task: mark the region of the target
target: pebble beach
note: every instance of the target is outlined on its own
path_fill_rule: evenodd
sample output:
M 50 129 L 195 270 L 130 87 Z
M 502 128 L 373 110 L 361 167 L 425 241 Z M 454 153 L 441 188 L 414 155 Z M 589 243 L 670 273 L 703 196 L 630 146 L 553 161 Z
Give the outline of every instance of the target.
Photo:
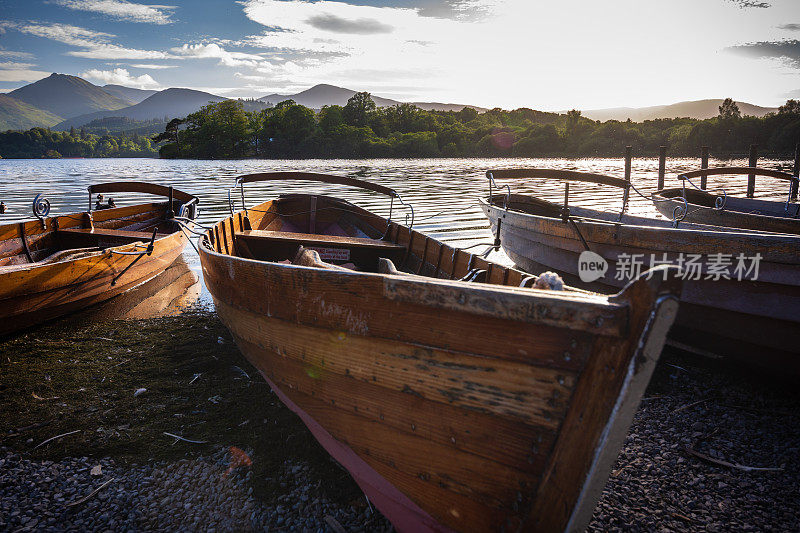
M 295 415 L 285 408 L 238 351 L 211 308 L 196 303 L 174 315 L 151 318 L 79 319 L 47 325 L 0 342 L 0 531 L 391 531 L 392 527 L 369 502 L 344 469 L 330 458 Z M 800 393 L 789 383 L 734 367 L 723 360 L 699 359 L 667 347 L 651 381 L 589 527 L 590 531 L 800 531 Z

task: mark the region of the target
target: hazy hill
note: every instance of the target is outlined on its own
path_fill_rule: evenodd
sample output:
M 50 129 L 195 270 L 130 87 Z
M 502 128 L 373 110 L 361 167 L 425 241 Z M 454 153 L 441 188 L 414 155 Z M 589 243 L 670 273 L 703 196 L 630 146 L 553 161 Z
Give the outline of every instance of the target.
M 319 84 L 295 94 L 271 94 L 257 99 L 263 102 L 274 104 L 290 99 L 301 105 L 314 109 L 319 109 L 325 105 L 337 105 L 344 106 L 356 91 L 327 84 Z M 426 102 L 414 102 L 413 105 L 428 110 L 460 111 L 465 106 L 460 104 L 430 103 Z M 372 95 L 372 99 L 378 107 L 386 107 L 400 104 L 403 102 Z M 466 107 L 473 107 L 479 111 L 485 111 L 485 109 L 472 106 Z
M 116 110 L 128 106 L 126 102 L 106 92 L 102 89 L 78 77 L 54 73 L 48 77 L 10 92 L 8 95 L 16 99 L 65 118 L 102 110 Z
M 723 99 L 706 99 L 708 100 L 688 101 L 667 105 L 638 108 L 616 108 L 582 111 L 582 115 L 593 120 L 598 120 L 602 122 L 609 120 L 625 121 L 629 118 L 635 122 L 665 118 L 686 117 L 700 119 L 706 119 L 718 116 L 719 112 L 719 107 L 722 103 Z M 762 107 L 744 102 L 736 102 L 743 116 L 748 115 L 761 117 L 771 112 L 776 112 L 777 108 Z
M 25 130 L 37 127 L 49 127 L 59 123 L 64 119 L 48 111 L 43 110 L 4 94 L 0 94 L 0 131 L 12 129 L 13 130 Z
M 210 102 L 219 102 L 227 99 L 209 93 L 183 88 L 171 88 L 156 93 L 135 105 L 112 111 L 100 111 L 71 118 L 58 124 L 54 129 L 65 130 L 73 126 L 77 128 L 94 120 L 110 117 L 125 117 L 140 121 L 167 117 L 168 119 L 185 116 L 196 111 Z
M 134 105 L 141 102 L 159 91 L 153 90 L 147 90 L 132 88 L 124 86 L 112 84 L 108 84 L 102 87 L 102 89 L 112 95 L 128 103 L 128 105 Z

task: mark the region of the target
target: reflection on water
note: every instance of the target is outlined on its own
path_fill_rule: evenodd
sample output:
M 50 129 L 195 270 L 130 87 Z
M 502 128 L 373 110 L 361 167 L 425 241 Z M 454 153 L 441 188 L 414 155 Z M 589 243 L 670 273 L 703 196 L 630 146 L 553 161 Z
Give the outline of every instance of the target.
M 227 193 L 236 176 L 248 173 L 270 171 L 305 171 L 347 175 L 377 182 L 395 189 L 415 208 L 417 229 L 457 247 L 491 241 L 488 223 L 477 205 L 477 198 L 487 195 L 488 187 L 485 170 L 514 167 L 539 167 L 588 171 L 616 176 L 624 175 L 623 158 L 580 159 L 407 159 L 367 160 L 283 160 L 203 161 L 138 159 L 3 160 L 0 164 L 0 198 L 8 207 L 6 214 L 0 216 L 1 223 L 31 218 L 31 203 L 36 193 L 42 193 L 50 200 L 53 214 L 62 214 L 86 209 L 88 202 L 86 187 L 90 184 L 108 181 L 136 180 L 170 185 L 201 197 L 199 222 L 206 225 L 228 215 Z M 341 186 L 296 181 L 255 184 L 245 187 L 248 205 L 263 201 L 283 192 L 318 192 L 336 195 L 384 216 L 388 215 L 389 200 L 380 194 Z M 621 205 L 621 190 L 574 182 L 570 187 L 571 204 L 618 210 Z M 543 198 L 561 202 L 564 182 L 534 179 L 509 181 L 513 192 L 534 193 Z M 658 162 L 656 158 L 639 158 L 632 162 L 632 181 L 645 195 L 656 190 Z M 757 197 L 785 199 L 786 184 L 770 178 L 759 178 L 756 190 Z M 699 167 L 699 159 L 668 159 L 666 186 L 677 186 L 676 173 Z M 725 178 L 709 177 L 710 190 L 724 186 L 727 194 L 745 196 L 746 176 L 727 182 Z M 631 192 L 631 213 L 660 217 L 649 201 Z M 190 268 L 199 275 L 199 259 L 189 246 L 184 254 Z M 141 201 L 141 195 L 115 195 L 115 201 L 120 205 Z M 710 166 L 736 165 L 746 166 L 747 160 L 711 160 Z M 759 166 L 792 168 L 789 161 L 762 160 Z M 507 263 L 501 253 L 496 258 Z M 207 301 L 206 290 L 200 299 Z M 395 219 L 399 212 L 395 203 Z

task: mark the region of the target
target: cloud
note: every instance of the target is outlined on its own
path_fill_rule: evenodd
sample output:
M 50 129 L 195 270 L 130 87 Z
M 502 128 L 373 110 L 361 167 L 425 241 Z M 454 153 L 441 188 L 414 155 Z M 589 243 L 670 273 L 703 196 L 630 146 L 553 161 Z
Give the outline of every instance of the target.
M 32 69 L 35 65 L 30 63 L 8 62 L 0 62 L 0 81 L 5 82 L 33 82 L 48 76 L 49 72 L 40 71 Z
M 95 59 L 170 59 L 175 57 L 161 51 L 143 50 L 123 47 L 109 41 L 115 35 L 61 23 L 51 24 L 32 22 L 21 23 L 9 21 L 0 21 L 0 28 L 11 29 L 27 34 L 44 38 L 83 49 L 68 51 L 66 55 Z
M 442 18 L 462 20 L 477 20 L 485 17 L 491 14 L 499 1 L 477 0 L 423 0 L 416 3 L 420 15 L 427 17 Z
M 307 23 L 313 27 L 318 29 L 335 33 L 366 35 L 392 32 L 394 28 L 375 19 L 366 18 L 350 19 L 343 18 L 330 13 L 321 13 L 308 18 Z
M 765 58 L 772 59 L 778 59 L 786 61 L 794 68 L 800 69 L 800 40 L 784 40 L 782 41 L 773 41 L 759 42 L 729 47 L 727 50 L 736 54 L 746 57 L 761 59 Z
M 230 52 L 215 43 L 206 44 L 202 43 L 196 44 L 185 44 L 179 47 L 170 50 L 181 57 L 206 58 L 216 58 L 220 60 L 218 65 L 233 67 L 249 66 L 254 68 L 259 66 L 264 60 L 263 56 L 239 52 Z
M 172 65 L 150 64 L 129 64 L 130 67 L 142 69 L 152 69 L 156 70 L 176 68 L 178 65 Z
M 27 52 L 15 51 L 0 49 L 0 57 L 4 57 L 22 59 L 30 59 L 35 58 L 33 54 Z
M 107 84 L 114 84 L 143 89 L 155 89 L 160 88 L 160 84 L 153 79 L 150 75 L 146 74 L 138 76 L 131 76 L 127 69 L 118 68 L 111 70 L 90 69 L 82 73 L 81 78 L 98 80 Z
M 735 3 L 741 8 L 768 8 L 772 6 L 767 2 L 751 0 L 729 0 Z
M 54 0 L 53 3 L 70 9 L 100 13 L 121 20 L 136 22 L 149 23 L 162 25 L 172 23 L 170 11 L 176 9 L 176 6 L 153 5 L 147 5 L 120 0 Z
M 792 31 L 800 31 L 800 24 L 794 23 L 790 23 L 788 24 L 783 24 L 778 26 L 779 29 L 787 30 Z

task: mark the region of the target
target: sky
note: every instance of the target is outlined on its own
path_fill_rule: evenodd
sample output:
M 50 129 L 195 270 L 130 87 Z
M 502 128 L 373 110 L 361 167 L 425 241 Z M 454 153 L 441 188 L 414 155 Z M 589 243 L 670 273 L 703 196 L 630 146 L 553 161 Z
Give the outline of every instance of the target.
M 259 97 L 273 93 L 292 94 L 322 82 L 404 101 L 433 101 L 507 108 L 527 107 L 541 110 L 590 109 L 656 105 L 688 100 L 728 97 L 764 106 L 778 106 L 790 98 L 800 98 L 800 2 L 796 0 L 251 0 L 164 0 L 169 5 L 117 0 L 0 0 L 0 92 L 6 92 L 57 72 L 79 76 L 100 86 L 111 83 L 146 89 L 188 87 L 230 97 Z

